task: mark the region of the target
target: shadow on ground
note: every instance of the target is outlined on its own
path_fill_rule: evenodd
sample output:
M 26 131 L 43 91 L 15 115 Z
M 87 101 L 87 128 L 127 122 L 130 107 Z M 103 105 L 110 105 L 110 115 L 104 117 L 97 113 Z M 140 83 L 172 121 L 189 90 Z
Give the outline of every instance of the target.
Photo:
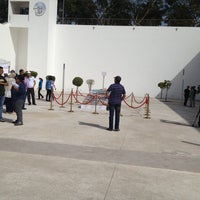
M 107 127 L 99 125 L 99 124 L 92 123 L 80 122 L 79 121 L 79 125 L 89 126 L 94 127 L 101 129 L 104 129 L 104 131 Z
M 167 101 L 161 100 L 159 101 L 163 103 L 166 105 L 175 112 L 179 115 L 185 120 L 188 122 L 186 123 L 181 123 L 177 121 L 163 120 L 160 121 L 164 123 L 168 123 L 175 124 L 185 126 L 191 126 L 195 128 L 197 128 L 198 131 L 200 131 L 199 127 L 200 113 L 200 101 L 197 101 L 195 107 L 183 106 L 183 105 L 182 101 L 178 100 L 171 100 Z

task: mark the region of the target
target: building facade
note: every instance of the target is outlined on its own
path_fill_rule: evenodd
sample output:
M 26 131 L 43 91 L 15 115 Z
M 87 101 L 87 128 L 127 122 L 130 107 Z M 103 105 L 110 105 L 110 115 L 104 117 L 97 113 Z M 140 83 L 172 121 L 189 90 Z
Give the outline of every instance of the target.
M 200 85 L 200 36 L 200 28 L 192 27 L 155 27 L 109 26 L 69 25 L 56 24 L 57 10 L 57 0 L 9 0 L 9 22 L 0 26 L 0 42 L 6 48 L 0 51 L 0 58 L 7 60 L 11 63 L 11 68 L 17 71 L 22 68 L 26 70 L 38 71 L 38 77 L 44 78 L 48 75 L 54 75 L 56 78 L 56 88 L 61 91 L 63 84 L 63 72 L 65 72 L 65 91 L 69 91 L 74 87 L 72 83 L 73 78 L 77 76 L 82 77 L 84 82 L 80 89 L 83 92 L 88 92 L 88 86 L 85 80 L 92 79 L 95 81 L 94 88 L 99 89 L 102 87 L 102 81 L 105 81 L 104 85 L 107 87 L 113 82 L 113 77 L 117 75 L 122 76 L 122 83 L 126 88 L 128 94 L 132 92 L 137 96 L 144 96 L 147 92 L 153 97 L 159 97 L 160 89 L 157 84 L 167 79 L 171 81 L 172 85 L 168 93 L 169 98 L 179 99 L 183 98 L 183 90 L 188 85 Z M 106 72 L 106 76 L 102 78 L 102 72 Z M 65 71 L 62 69 L 65 63 Z

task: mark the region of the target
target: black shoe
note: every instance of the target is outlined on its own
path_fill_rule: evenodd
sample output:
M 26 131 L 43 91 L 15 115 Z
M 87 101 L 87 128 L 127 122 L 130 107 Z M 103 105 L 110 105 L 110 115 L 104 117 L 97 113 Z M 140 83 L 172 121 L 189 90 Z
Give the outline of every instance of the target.
M 114 131 L 120 131 L 120 129 L 114 129 Z
M 16 124 L 14 123 L 17 123 L 17 120 L 14 121 L 12 123 Z
M 0 122 L 4 122 L 6 121 L 2 118 L 1 117 Z
M 22 107 L 22 110 L 26 110 L 28 109 L 24 107 L 23 109 Z
M 23 125 L 23 123 L 21 122 L 17 122 L 13 125 L 18 126 Z
M 33 105 L 37 105 L 35 102 Z
M 113 131 L 113 129 L 109 128 L 105 129 L 109 131 Z
M 28 103 L 28 105 L 31 105 L 31 103 Z

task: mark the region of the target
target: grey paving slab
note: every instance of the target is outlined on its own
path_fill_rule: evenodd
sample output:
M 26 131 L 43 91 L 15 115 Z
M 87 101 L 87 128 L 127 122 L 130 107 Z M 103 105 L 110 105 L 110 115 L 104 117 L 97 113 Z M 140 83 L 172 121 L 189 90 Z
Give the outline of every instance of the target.
M 14 127 L 10 120 L 15 120 L 15 114 L 3 114 L 7 121 L 0 124 L 0 158 L 1 162 L 0 169 L 0 199 L 11 200 L 40 200 L 47 199 L 51 200 L 56 199 L 60 200 L 64 199 L 75 200 L 130 200 L 161 200 L 196 200 L 200 199 L 200 194 L 199 190 L 200 182 L 200 128 L 191 126 L 199 107 L 194 108 L 184 107 L 181 102 L 176 101 L 162 102 L 156 99 L 151 99 L 150 109 L 151 113 L 151 119 L 144 119 L 145 108 L 133 110 L 123 105 L 122 112 L 120 132 L 109 132 L 105 130 L 108 124 L 108 112 L 102 110 L 97 114 L 92 114 L 93 110 L 81 110 L 76 103 L 73 107 L 74 112 L 69 112 L 69 103 L 63 108 L 54 103 L 53 110 L 49 110 L 50 106 L 46 101 L 37 101 L 37 106 L 27 106 L 27 110 L 24 113 L 24 126 Z

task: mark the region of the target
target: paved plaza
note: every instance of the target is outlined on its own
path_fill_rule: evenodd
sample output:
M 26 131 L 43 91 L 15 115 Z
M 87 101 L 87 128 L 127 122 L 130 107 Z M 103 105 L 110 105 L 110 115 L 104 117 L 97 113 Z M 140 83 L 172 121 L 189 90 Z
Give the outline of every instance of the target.
M 78 104 L 73 105 L 73 112 L 68 112 L 71 106 L 67 103 L 64 108 L 54 103 L 53 110 L 49 110 L 50 104 L 43 100 L 37 100 L 37 105 L 25 106 L 28 108 L 24 112 L 24 125 L 16 127 L 10 122 L 16 119 L 15 114 L 4 114 L 5 122 L 0 124 L 0 200 L 200 200 L 200 128 L 191 126 L 199 108 L 198 102 L 196 108 L 184 107 L 180 101 L 163 102 L 156 99 L 150 99 L 150 119 L 144 119 L 145 108 L 131 109 L 123 103 L 120 132 L 104 130 L 108 127 L 108 111 L 99 109 L 98 114 L 93 114 L 93 110 L 82 110 Z

